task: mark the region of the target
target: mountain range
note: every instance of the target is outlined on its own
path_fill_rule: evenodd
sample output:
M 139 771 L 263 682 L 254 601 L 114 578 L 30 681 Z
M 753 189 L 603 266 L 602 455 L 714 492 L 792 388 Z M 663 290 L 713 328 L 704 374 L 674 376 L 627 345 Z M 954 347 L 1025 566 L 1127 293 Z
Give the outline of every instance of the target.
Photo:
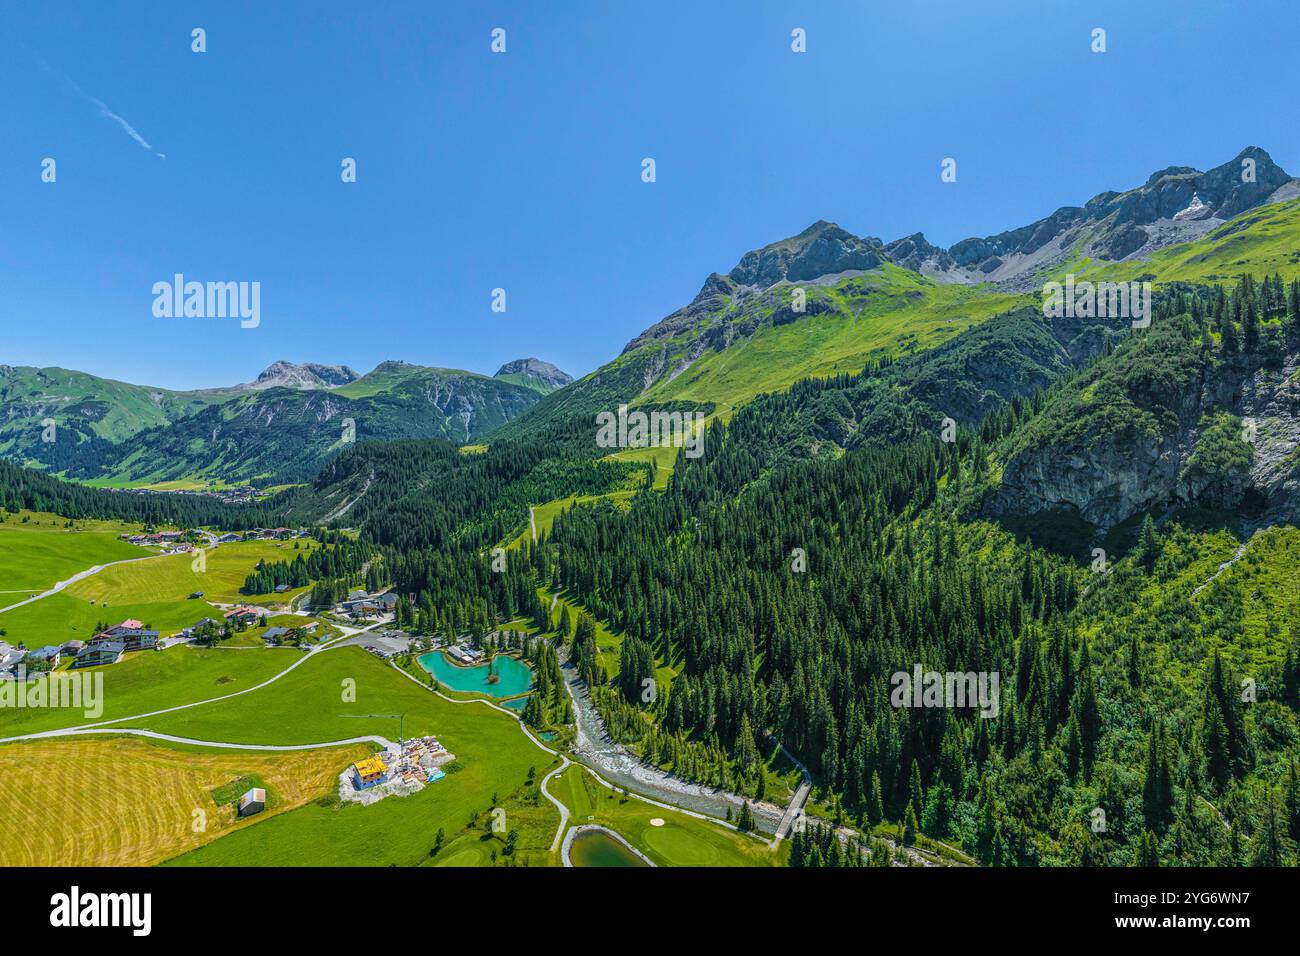
M 304 481 L 345 444 L 343 421 L 353 420 L 356 440 L 437 437 L 460 443 L 519 437 L 547 426 L 579 421 L 623 403 L 694 408 L 725 418 L 762 393 L 781 391 L 800 379 L 854 375 L 873 363 L 928 353 L 1003 314 L 1038 305 L 1041 284 L 1073 272 L 1081 279 L 1151 279 L 1158 284 L 1215 284 L 1246 270 L 1292 273 L 1300 255 L 1293 240 L 1300 235 L 1300 183 L 1256 146 L 1207 171 L 1176 165 L 1153 172 L 1140 186 L 1101 194 L 1021 227 L 939 248 L 918 232 L 886 243 L 820 219 L 798 234 L 746 252 L 728 272 L 709 274 L 696 297 L 631 339 L 618 356 L 578 381 L 538 358 L 506 362 L 493 377 L 386 361 L 364 376 L 345 365 L 275 362 L 249 384 L 180 392 L 114 382 L 60 369 L 0 368 L 0 454 L 80 480 L 119 485 L 193 480 L 277 484 Z M 1093 329 L 1076 329 L 1088 340 L 1077 348 L 1052 329 L 1053 340 L 1070 362 L 1093 356 L 1106 338 Z M 40 422 L 50 418 L 75 440 L 43 443 Z
M 110 485 L 229 483 L 281 484 L 301 481 L 315 474 L 330 455 L 352 441 L 437 437 L 460 443 L 472 442 L 514 417 L 570 378 L 554 366 L 530 357 L 505 364 L 496 377 L 387 360 L 364 376 L 344 365 L 276 361 L 251 382 L 223 388 L 175 391 L 119 382 L 65 369 L 0 366 L 0 455 L 78 480 Z

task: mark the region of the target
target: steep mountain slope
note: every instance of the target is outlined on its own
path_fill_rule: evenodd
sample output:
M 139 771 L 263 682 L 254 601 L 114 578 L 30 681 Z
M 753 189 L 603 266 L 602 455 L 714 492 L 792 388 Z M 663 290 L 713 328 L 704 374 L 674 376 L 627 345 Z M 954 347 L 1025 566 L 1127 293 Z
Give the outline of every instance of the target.
M 988 237 L 964 239 L 948 250 L 958 270 L 969 280 L 979 278 L 1029 288 L 1042 281 L 1039 274 L 1079 256 L 1116 261 L 1141 259 L 1166 246 L 1195 240 L 1251 208 L 1300 196 L 1300 185 L 1261 149 L 1252 145 L 1230 161 L 1206 172 L 1178 165 L 1154 172 L 1142 186 L 1122 192 L 1103 192 L 1080 207 L 1062 207 L 1048 217 L 1019 228 Z
M 1023 516 L 1063 510 L 1101 528 L 1112 527 L 1141 512 L 1195 506 L 1231 511 L 1273 521 L 1300 520 L 1300 350 L 1294 330 L 1288 337 L 1279 322 L 1266 323 L 1260 344 L 1242 352 L 1214 349 L 1208 333 L 1201 339 L 1190 321 L 1166 323 L 1135 339 L 1102 362 L 1061 395 L 1016 438 L 1003 471 L 1000 487 L 988 506 L 993 513 Z
M 883 356 L 914 353 L 950 340 L 963 330 L 1017 306 L 1041 303 L 1042 283 L 1076 272 L 1081 278 L 1166 281 L 1211 281 L 1247 271 L 1279 271 L 1287 280 L 1300 273 L 1300 186 L 1259 147 L 1249 147 L 1230 161 L 1206 172 L 1180 166 L 1159 170 L 1138 188 L 1098 195 L 1081 207 L 1065 207 L 1034 223 L 988 237 L 963 240 L 945 251 L 917 233 L 886 244 L 820 220 L 795 236 L 746 253 L 727 274 L 710 274 L 696 298 L 631 340 L 616 359 L 546 400 L 504 431 L 508 435 L 571 415 L 588 415 L 623 404 L 673 403 L 675 407 L 708 406 L 728 411 L 762 393 L 784 389 L 800 379 L 850 373 Z

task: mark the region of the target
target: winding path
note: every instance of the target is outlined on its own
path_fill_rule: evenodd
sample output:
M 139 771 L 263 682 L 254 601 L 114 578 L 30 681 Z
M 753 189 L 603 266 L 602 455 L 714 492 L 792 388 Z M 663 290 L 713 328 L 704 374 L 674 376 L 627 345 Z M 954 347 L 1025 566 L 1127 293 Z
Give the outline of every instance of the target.
M 1209 578 L 1194 589 L 1191 596 L 1194 597 L 1220 576 L 1229 568 L 1240 560 L 1244 555 L 1250 543 L 1253 539 L 1253 534 L 1252 537 L 1241 543 L 1233 556 L 1226 561 L 1220 564 L 1216 570 Z
M 361 632 L 355 631 L 325 644 L 316 646 L 303 653 L 289 666 L 261 683 L 249 688 L 216 697 L 140 714 L 130 715 L 78 726 L 9 737 L 0 738 L 0 744 L 25 740 L 72 735 L 131 721 L 162 715 L 235 698 L 261 689 L 279 680 L 312 657 Z M 109 732 L 124 732 L 119 728 Z M 369 627 L 380 626 L 376 624 Z
M 53 595 L 80 581 L 97 574 L 107 568 L 119 565 L 154 559 L 168 556 L 157 554 L 151 554 L 129 559 L 125 559 L 91 567 L 76 574 L 66 580 L 58 582 L 54 587 L 20 602 L 0 608 L 0 613 L 7 612 Z
M 339 740 L 307 744 L 285 745 L 249 744 L 203 740 L 132 728 L 81 728 L 33 734 L 23 738 L 11 738 L 5 742 L 56 736 L 72 736 L 98 734 L 121 735 L 132 735 L 178 743 L 226 749 L 261 751 L 295 751 L 321 749 L 358 743 L 375 743 L 387 750 L 396 750 L 398 746 L 388 739 L 378 735 L 366 735 Z

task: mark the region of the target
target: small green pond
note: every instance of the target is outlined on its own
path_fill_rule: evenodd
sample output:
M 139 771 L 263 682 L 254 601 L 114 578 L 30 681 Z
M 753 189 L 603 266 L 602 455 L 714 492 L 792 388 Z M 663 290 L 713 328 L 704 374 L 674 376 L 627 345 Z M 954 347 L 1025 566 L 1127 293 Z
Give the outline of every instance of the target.
M 646 863 L 619 840 L 600 830 L 587 830 L 577 834 L 570 845 L 569 858 L 574 867 L 645 867 Z
M 497 698 L 511 697 L 527 691 L 532 685 L 532 672 L 529 666 L 514 658 L 503 655 L 496 656 L 490 665 L 486 663 L 467 667 L 453 664 L 441 650 L 422 655 L 418 658 L 420 665 L 446 687 L 454 691 L 485 694 Z M 500 678 L 496 683 L 489 683 L 490 672 Z

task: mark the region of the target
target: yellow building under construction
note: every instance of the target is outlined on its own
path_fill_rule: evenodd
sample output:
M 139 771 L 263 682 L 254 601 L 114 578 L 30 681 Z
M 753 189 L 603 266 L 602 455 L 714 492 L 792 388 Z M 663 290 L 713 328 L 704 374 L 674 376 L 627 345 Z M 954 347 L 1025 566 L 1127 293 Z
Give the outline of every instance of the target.
M 380 757 L 376 756 L 356 762 L 353 767 L 355 779 L 355 784 L 358 789 L 366 789 L 385 781 L 388 768 Z

